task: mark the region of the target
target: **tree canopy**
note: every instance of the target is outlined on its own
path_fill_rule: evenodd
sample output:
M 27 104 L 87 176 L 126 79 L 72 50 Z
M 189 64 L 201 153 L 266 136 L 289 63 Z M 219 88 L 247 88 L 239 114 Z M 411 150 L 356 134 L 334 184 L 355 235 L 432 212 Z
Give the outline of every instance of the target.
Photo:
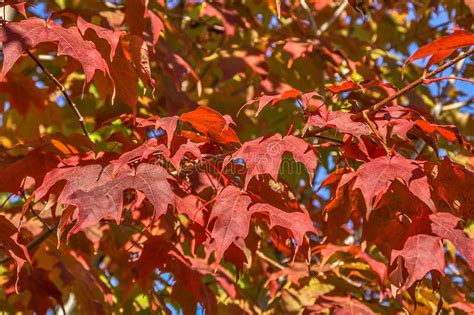
M 315 314 L 474 313 L 474 168 L 473 147 L 474 2 L 470 0 L 383 0 L 252 0 L 240 1 L 66 0 L 38 1 L 4 0 L 0 3 L 0 39 L 2 50 L 0 84 L 0 311 L 8 313 L 65 314 L 180 314 Z

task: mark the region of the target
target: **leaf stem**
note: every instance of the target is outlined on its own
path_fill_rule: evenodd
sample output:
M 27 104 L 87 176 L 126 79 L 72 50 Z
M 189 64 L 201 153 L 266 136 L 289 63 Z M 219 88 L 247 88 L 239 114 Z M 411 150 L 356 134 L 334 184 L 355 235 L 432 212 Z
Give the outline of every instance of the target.
M 85 126 L 84 119 L 76 105 L 70 98 L 66 91 L 65 87 L 61 84 L 57 78 L 53 76 L 37 58 L 30 52 L 32 51 L 27 50 L 27 53 L 29 56 L 43 72 L 47 77 L 53 81 L 60 91 L 66 100 L 66 101 L 69 106 L 74 112 L 80 124 L 83 131 L 84 135 L 90 139 L 89 133 L 88 132 Z

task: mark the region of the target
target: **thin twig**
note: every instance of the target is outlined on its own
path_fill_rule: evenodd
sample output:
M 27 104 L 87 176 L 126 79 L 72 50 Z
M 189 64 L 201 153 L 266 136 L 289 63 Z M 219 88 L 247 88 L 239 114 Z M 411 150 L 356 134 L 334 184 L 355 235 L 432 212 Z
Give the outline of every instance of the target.
M 286 268 L 286 267 L 277 262 L 273 260 L 267 256 L 262 252 L 259 250 L 257 250 L 256 253 L 260 258 L 268 263 L 273 266 L 280 270 L 282 270 Z
M 329 137 L 318 135 L 309 134 L 311 133 L 309 131 L 307 136 L 304 137 L 312 137 L 329 141 L 337 143 L 341 145 L 343 144 L 343 141 Z
M 11 192 L 2 204 L 1 203 L 0 209 L 2 209 L 11 198 L 14 194 L 12 193 Z
M 61 84 L 57 78 L 53 76 L 35 56 L 28 50 L 27 49 L 27 53 L 48 78 L 52 80 L 61 92 L 65 99 L 67 103 L 71 108 L 74 112 L 77 117 L 83 131 L 84 135 L 88 137 L 90 140 L 90 137 L 87 130 L 85 126 L 84 119 L 74 102 L 73 103 L 66 91 L 65 87 Z
M 431 113 L 434 119 L 438 119 L 441 115 L 444 108 L 443 104 L 448 98 L 449 92 L 452 86 L 454 88 L 454 80 L 449 80 L 443 89 L 441 93 L 440 98 L 431 111 Z M 412 157 L 414 158 L 421 153 L 424 149 L 427 143 L 423 138 L 419 138 L 415 145 L 415 152 L 413 152 Z M 465 59 L 456 64 L 452 74 L 455 76 L 457 76 L 461 70 L 466 60 Z
M 307 3 L 306 0 L 301 0 L 300 3 L 301 7 L 303 8 L 307 15 L 309 19 L 311 26 L 312 31 L 314 36 L 318 36 L 318 28 L 316 23 L 311 9 Z
M 444 105 L 441 110 L 442 111 L 448 111 L 458 109 L 468 105 L 474 102 L 474 98 L 471 98 L 465 101 L 459 102 L 458 102 L 450 104 Z
M 340 16 L 344 11 L 346 8 L 348 4 L 348 2 L 349 1 L 345 0 L 343 2 L 337 9 L 334 13 L 332 17 L 319 28 L 316 32 L 316 36 L 318 37 L 322 35 Z
M 370 128 L 372 132 L 376 137 L 380 144 L 382 145 L 388 156 L 392 156 L 392 154 L 390 150 L 387 146 L 382 137 L 377 129 L 376 125 L 370 120 L 367 113 L 363 113 L 363 117 L 366 122 Z

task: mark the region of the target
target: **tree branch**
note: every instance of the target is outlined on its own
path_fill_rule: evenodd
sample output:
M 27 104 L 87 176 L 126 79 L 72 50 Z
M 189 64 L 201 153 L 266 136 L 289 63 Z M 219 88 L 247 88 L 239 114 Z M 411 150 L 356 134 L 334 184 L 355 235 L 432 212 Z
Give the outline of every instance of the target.
M 414 81 L 409 84 L 395 93 L 380 101 L 371 107 L 359 112 L 352 116 L 353 119 L 358 119 L 363 117 L 364 113 L 367 114 L 374 112 L 378 110 L 387 104 L 408 92 L 413 89 L 419 85 L 423 84 L 425 80 L 431 78 L 457 63 L 462 60 L 470 56 L 474 53 L 474 47 L 466 52 L 459 55 L 450 61 L 445 64 Z
M 474 48 L 471 48 L 466 52 L 459 55 L 450 61 L 407 85 L 395 93 L 385 98 L 378 102 L 374 105 L 364 110 L 354 114 L 351 118 L 354 120 L 358 120 L 364 118 L 364 115 L 368 115 L 378 110 L 392 101 L 403 95 L 409 91 L 420 85 L 424 83 L 426 79 L 429 79 L 440 73 L 450 67 L 454 65 L 468 57 L 474 54 Z M 315 137 L 316 135 L 329 129 L 331 129 L 327 127 L 323 127 L 318 130 L 308 132 L 307 136 Z
M 462 102 L 458 102 L 442 106 L 441 112 L 442 111 L 448 111 L 457 109 L 468 105 L 474 102 L 474 98 L 471 98 L 467 100 Z
M 52 80 L 61 92 L 70 108 L 73 110 L 80 124 L 83 131 L 84 135 L 90 139 L 90 137 L 87 130 L 85 126 L 84 119 L 74 102 L 73 103 L 66 91 L 65 87 L 60 83 L 58 79 L 51 74 L 33 54 L 28 50 L 27 49 L 27 53 L 48 78 Z
M 319 28 L 316 32 L 316 36 L 318 37 L 322 35 L 340 16 L 344 11 L 346 8 L 348 4 L 348 2 L 349 1 L 345 0 L 343 2 L 337 9 L 334 13 L 332 17 Z
M 301 7 L 303 8 L 307 15 L 311 25 L 311 29 L 313 33 L 314 36 L 318 36 L 318 28 L 316 23 L 311 9 L 308 5 L 306 1 L 307 0 L 301 0 L 300 3 Z

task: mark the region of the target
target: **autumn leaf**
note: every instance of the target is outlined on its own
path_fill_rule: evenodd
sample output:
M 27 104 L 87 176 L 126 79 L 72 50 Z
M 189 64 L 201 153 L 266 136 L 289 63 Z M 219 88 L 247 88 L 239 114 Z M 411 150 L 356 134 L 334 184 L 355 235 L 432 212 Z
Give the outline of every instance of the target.
M 303 94 L 299 91 L 294 89 L 283 92 L 283 93 L 276 95 L 268 96 L 270 95 L 265 95 L 255 99 L 248 101 L 239 111 L 246 107 L 250 105 L 258 102 L 258 107 L 255 116 L 258 116 L 259 114 L 263 109 L 265 107 L 269 104 L 273 107 L 279 102 L 288 99 L 295 99 Z
M 244 143 L 240 149 L 233 153 L 231 157 L 227 157 L 224 161 L 224 167 L 232 160 L 239 158 L 244 159 L 246 164 L 247 172 L 245 179 L 244 187 L 246 188 L 253 177 L 262 174 L 270 174 L 274 180 L 278 180 L 278 174 L 282 160 L 282 157 L 285 152 L 291 153 L 296 161 L 305 165 L 309 175 L 310 182 L 312 182 L 313 175 L 317 162 L 317 158 L 313 151 L 309 148 L 309 144 L 303 140 L 293 136 L 283 136 L 276 134 L 268 138 L 260 138 Z
M 84 35 L 87 30 L 91 30 L 95 32 L 98 37 L 106 41 L 110 47 L 110 61 L 113 61 L 117 48 L 119 44 L 120 38 L 123 34 L 123 32 L 110 30 L 90 23 L 86 21 L 82 18 L 78 16 L 77 22 L 77 26 L 80 32 Z
M 351 135 L 357 138 L 364 136 L 370 135 L 371 131 L 368 125 L 362 122 L 355 121 L 351 119 L 352 114 L 350 113 L 338 111 L 332 111 L 328 109 L 324 106 L 321 106 L 315 114 L 309 117 L 303 130 L 304 133 L 311 127 L 328 128 L 337 130 L 339 132 Z
M 11 22 L 4 25 L 0 31 L 0 40 L 3 44 L 4 56 L 2 71 L 3 78 L 23 54 L 42 43 L 48 42 L 52 42 L 58 45 L 57 55 L 67 55 L 77 60 L 83 67 L 86 78 L 86 82 L 90 82 L 97 69 L 105 74 L 109 74 L 109 69 L 107 64 L 95 47 L 93 43 L 89 41 L 84 41 L 77 28 L 73 27 L 69 28 L 65 28 L 51 20 L 42 20 L 38 18 L 30 18 L 17 22 Z
M 428 68 L 432 65 L 442 61 L 448 57 L 457 49 L 462 48 L 468 46 L 474 45 L 474 35 L 468 31 L 462 30 L 455 30 L 452 34 L 444 36 L 432 42 L 421 47 L 413 54 L 406 60 L 405 64 L 409 64 L 419 59 L 431 56 L 426 67 Z
M 211 221 L 215 219 L 215 222 L 211 234 L 213 241 L 213 247 L 216 251 L 216 261 L 219 262 L 223 256 L 224 253 L 237 238 L 241 238 L 244 239 L 248 235 L 251 213 L 248 209 L 252 199 L 247 195 L 243 193 L 237 188 L 233 186 L 227 186 L 217 195 L 209 220 Z
M 219 113 L 205 106 L 199 106 L 197 109 L 191 112 L 185 113 L 180 116 L 181 121 L 190 123 L 194 129 L 208 136 L 210 140 L 218 143 L 225 144 L 240 143 L 240 140 L 234 130 L 228 127 L 228 123 L 224 117 Z
M 415 282 L 423 279 L 429 271 L 434 271 L 439 272 L 439 274 L 444 275 L 444 268 L 445 266 L 443 249 L 439 238 L 437 237 L 423 234 L 409 236 L 402 249 L 398 250 L 396 249 L 392 250 L 390 260 L 391 264 L 397 264 L 398 272 L 401 273 L 402 264 L 396 259 L 399 257 L 403 259 L 403 265 L 406 269 L 409 275 L 404 279 L 402 284 L 404 288 L 411 288 Z
M 416 197 L 424 203 L 434 212 L 437 210 L 430 196 L 430 187 L 427 176 L 424 174 L 423 165 L 421 162 L 410 160 L 398 155 L 393 157 L 383 156 L 372 160 L 364 164 L 355 172 L 349 173 L 344 175 L 339 185 L 341 186 L 346 184 L 350 181 L 355 178 L 353 189 L 360 189 L 364 198 L 367 210 L 367 217 L 369 216 L 372 209 L 376 208 L 378 204 L 391 185 L 396 179 L 400 179 Z
M 143 193 L 154 207 L 153 217 L 157 218 L 166 212 L 169 204 L 174 204 L 174 199 L 171 188 L 168 182 L 171 178 L 163 168 L 156 165 L 140 164 L 135 171 L 128 167 L 123 166 L 118 174 L 114 174 L 112 165 L 104 169 L 99 165 L 92 165 L 81 167 L 57 169 L 48 174 L 43 184 L 35 192 L 35 199 L 41 199 L 56 182 L 63 180 L 67 181 L 57 201 L 62 204 L 71 205 L 77 207 L 77 221 L 70 234 L 77 232 L 104 219 L 113 219 L 119 224 L 123 209 L 123 192 L 127 189 L 134 189 Z
M 458 224 L 460 221 L 460 219 L 449 213 L 445 212 L 441 212 L 434 214 L 430 215 L 429 217 L 432 222 L 431 227 L 432 232 L 442 238 L 448 240 L 456 246 L 456 248 L 465 258 L 472 270 L 474 270 L 474 240 L 469 238 L 462 229 L 458 228 Z
M 452 142 L 456 141 L 459 137 L 459 135 L 457 131 L 455 126 L 442 126 L 430 123 L 424 120 L 416 120 L 415 125 L 421 129 L 424 132 L 428 134 L 432 137 L 436 137 L 436 133 L 438 133 L 444 138 L 448 141 Z
M 289 230 L 292 234 L 295 239 L 298 246 L 303 246 L 304 236 L 306 232 L 311 232 L 319 236 L 319 234 L 308 215 L 301 212 L 295 212 L 289 213 L 281 210 L 268 204 L 257 203 L 251 206 L 249 210 L 251 214 L 258 213 L 263 213 L 269 216 L 270 224 L 270 228 L 277 226 L 283 227 Z
M 19 273 L 23 266 L 27 262 L 32 262 L 28 251 L 26 247 L 17 242 L 18 230 L 4 215 L 0 215 L 0 248 L 4 253 L 13 258 L 17 265 L 17 273 Z
M 25 156 L 0 169 L 0 191 L 16 193 L 21 187 L 23 182 L 27 176 L 34 178 L 37 185 L 40 185 L 43 179 L 48 172 L 58 166 L 58 160 L 56 156 L 47 152 L 42 152 L 39 148 L 30 152 Z

